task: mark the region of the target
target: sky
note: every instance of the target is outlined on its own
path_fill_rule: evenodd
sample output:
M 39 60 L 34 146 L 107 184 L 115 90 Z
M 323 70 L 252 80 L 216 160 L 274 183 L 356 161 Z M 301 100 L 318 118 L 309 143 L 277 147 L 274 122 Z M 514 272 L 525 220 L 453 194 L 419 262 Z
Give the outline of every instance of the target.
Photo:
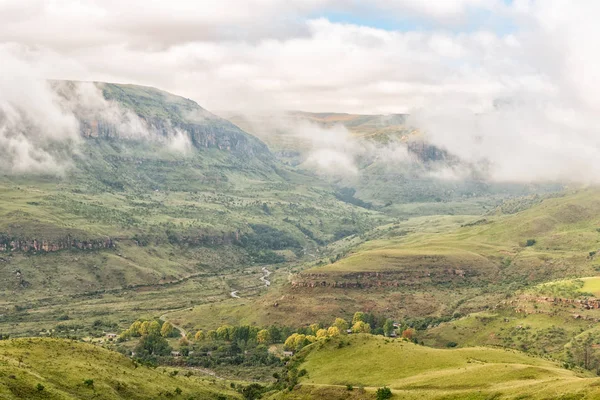
M 20 125 L 21 139 L 8 131 L 7 124 L 0 126 L 0 137 L 16 143 L 14 157 L 33 152 L 22 146 L 26 129 L 17 117 L 26 104 L 40 118 L 52 115 L 54 127 L 69 127 L 73 122 L 51 112 L 52 99 L 38 92 L 35 82 L 47 79 L 132 83 L 157 87 L 193 99 L 210 111 L 269 112 L 292 110 L 373 114 L 408 113 L 414 126 L 426 133 L 428 140 L 473 164 L 486 165 L 493 180 L 530 181 L 565 179 L 600 183 L 600 111 L 600 57 L 596 42 L 600 34 L 600 2 L 593 0 L 231 0 L 210 1 L 184 0 L 159 1 L 155 0 L 0 0 L 0 111 L 13 116 L 12 129 Z M 44 137 L 55 140 L 54 129 L 43 127 Z

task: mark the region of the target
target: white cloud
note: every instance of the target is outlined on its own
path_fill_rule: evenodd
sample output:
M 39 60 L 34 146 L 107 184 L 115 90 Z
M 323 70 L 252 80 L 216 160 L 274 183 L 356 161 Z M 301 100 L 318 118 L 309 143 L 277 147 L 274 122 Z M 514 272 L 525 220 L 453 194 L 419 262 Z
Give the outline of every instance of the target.
M 155 86 L 189 97 L 211 110 L 256 110 L 289 109 L 367 113 L 413 112 L 417 121 L 436 143 L 474 162 L 487 156 L 492 175 L 498 179 L 549 179 L 573 175 L 582 168 L 586 180 L 598 180 L 590 170 L 596 169 L 597 145 L 600 105 L 600 60 L 593 41 L 600 33 L 595 19 L 600 9 L 598 1 L 516 0 L 509 4 L 499 0 L 419 1 L 415 0 L 373 1 L 366 8 L 361 2 L 337 0 L 275 0 L 177 1 L 166 2 L 134 0 L 125 2 L 113 0 L 81 2 L 73 0 L 35 1 L 0 0 L 0 57 L 14 57 L 23 67 L 14 68 L 0 63 L 0 71 L 5 82 L 16 76 L 28 76 L 27 69 L 34 70 L 37 77 L 136 83 Z M 330 11 L 395 21 L 415 18 L 439 29 L 391 31 L 350 24 L 334 23 L 324 18 Z M 489 20 L 494 29 L 473 28 L 476 17 Z M 495 104 L 500 102 L 514 105 L 492 113 Z M 509 28 L 497 30 L 502 22 L 516 26 L 513 33 Z M 11 97 L 23 95 L 9 90 Z

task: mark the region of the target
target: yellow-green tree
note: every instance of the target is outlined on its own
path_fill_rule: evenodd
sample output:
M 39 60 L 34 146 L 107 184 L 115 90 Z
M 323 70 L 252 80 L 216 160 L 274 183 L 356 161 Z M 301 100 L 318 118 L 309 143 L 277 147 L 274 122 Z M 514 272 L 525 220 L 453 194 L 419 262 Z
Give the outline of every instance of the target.
M 299 335 L 298 333 L 294 333 L 288 337 L 285 341 L 284 343 L 284 347 L 289 350 L 293 350 L 296 348 L 296 344 L 299 336 L 305 336 L 303 335 Z
M 309 328 L 314 336 L 317 332 L 320 328 L 318 324 L 311 324 L 310 326 L 309 324 Z
M 160 332 L 162 337 L 169 337 L 173 334 L 174 328 L 172 324 L 168 322 L 164 322 L 162 326 Z
M 337 328 L 341 334 L 346 334 L 346 332 L 349 327 L 349 325 L 347 321 L 341 318 L 336 318 L 332 326 Z
M 339 336 L 341 334 L 339 328 L 336 326 L 330 326 L 327 331 L 327 335 L 333 337 Z
M 161 323 L 155 320 L 151 322 L 150 322 L 148 326 L 148 334 L 155 335 L 160 335 L 161 333 Z
M 369 333 L 371 332 L 371 328 L 370 325 L 362 321 L 358 321 L 353 325 L 352 330 L 355 333 Z
M 206 339 L 206 335 L 204 334 L 203 330 L 199 330 L 195 335 L 194 337 L 195 341 L 204 341 Z
M 319 329 L 316 333 L 317 340 L 318 339 L 320 339 L 328 337 L 328 331 L 324 329 Z
M 132 337 L 133 336 L 141 336 L 141 330 L 142 322 L 138 320 L 137 320 L 130 326 L 129 331 Z
M 233 330 L 233 327 L 229 325 L 224 325 L 220 327 L 219 327 L 216 331 L 218 339 L 227 341 L 231 340 L 231 334 Z
M 217 339 L 218 336 L 216 331 L 214 330 L 209 330 L 207 333 L 207 335 L 208 339 L 213 340 L 213 341 Z
M 365 322 L 365 315 L 364 313 L 359 311 L 360 312 L 356 312 L 353 317 L 352 322 L 353 325 L 360 321 Z
M 149 333 L 149 329 L 150 323 L 149 321 L 145 321 L 141 323 L 139 331 L 140 335 L 148 335 Z
M 257 342 L 260 344 L 269 344 L 271 341 L 271 335 L 269 331 L 265 329 L 261 330 L 257 333 Z

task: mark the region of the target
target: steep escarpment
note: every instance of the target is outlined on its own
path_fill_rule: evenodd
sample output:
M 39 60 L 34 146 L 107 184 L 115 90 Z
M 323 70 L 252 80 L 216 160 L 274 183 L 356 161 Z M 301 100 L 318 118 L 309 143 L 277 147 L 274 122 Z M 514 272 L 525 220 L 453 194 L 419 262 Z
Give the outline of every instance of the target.
M 108 249 L 113 248 L 115 244 L 111 238 L 99 239 L 89 239 L 83 240 L 67 236 L 61 239 L 51 240 L 33 238 L 33 239 L 18 238 L 12 237 L 4 233 L 0 233 L 0 252 L 10 252 L 15 251 L 30 252 L 54 252 L 62 250 L 68 250 L 72 249 L 83 250 L 91 250 Z
M 103 83 L 97 84 L 106 100 L 115 102 L 122 108 L 134 112 L 145 124 L 147 129 L 162 136 L 167 136 L 175 131 L 180 131 L 189 135 L 192 143 L 196 148 L 217 148 L 221 150 L 230 151 L 239 155 L 266 157 L 270 154 L 265 144 L 256 138 L 248 134 L 230 122 L 218 117 L 199 106 L 196 102 L 157 89 L 132 85 L 123 85 Z M 105 120 L 93 120 L 82 123 L 84 135 L 94 137 L 114 137 L 120 134 L 117 125 Z

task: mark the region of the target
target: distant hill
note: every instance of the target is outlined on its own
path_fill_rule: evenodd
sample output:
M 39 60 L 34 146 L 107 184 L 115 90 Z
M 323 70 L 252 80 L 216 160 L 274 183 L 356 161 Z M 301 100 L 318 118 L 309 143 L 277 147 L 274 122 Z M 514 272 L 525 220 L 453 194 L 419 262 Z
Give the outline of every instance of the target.
M 367 115 L 336 113 L 314 113 L 291 111 L 277 114 L 255 114 L 223 113 L 228 119 L 265 142 L 277 158 L 285 163 L 319 175 L 328 180 L 340 190 L 353 189 L 356 198 L 390 215 L 402 217 L 443 214 L 481 214 L 508 198 L 533 194 L 560 191 L 562 187 L 561 183 L 527 184 L 507 182 L 492 182 L 487 179 L 485 168 L 466 163 L 444 149 L 429 143 L 423 133 L 411 126 L 409 116 L 404 114 L 378 115 Z M 323 163 L 334 168 L 324 168 Z

